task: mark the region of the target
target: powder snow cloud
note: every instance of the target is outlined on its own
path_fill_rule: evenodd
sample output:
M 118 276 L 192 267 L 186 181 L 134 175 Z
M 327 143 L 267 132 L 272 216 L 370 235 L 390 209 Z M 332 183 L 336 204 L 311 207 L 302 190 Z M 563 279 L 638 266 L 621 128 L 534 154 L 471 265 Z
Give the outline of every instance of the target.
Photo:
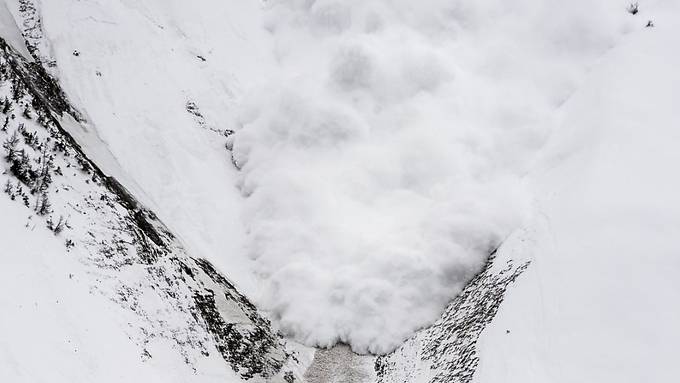
M 272 58 L 277 69 L 246 96 L 230 142 L 234 163 L 241 169 L 238 186 L 246 202 L 243 217 L 248 233 L 247 250 L 263 286 L 257 300 L 283 332 L 311 345 L 330 346 L 341 340 L 358 352 L 384 353 L 393 349 L 416 330 L 435 321 L 446 305 L 483 265 L 488 255 L 521 222 L 531 197 L 522 184 L 522 177 L 537 150 L 546 142 L 550 132 L 546 125 L 550 114 L 567 98 L 585 63 L 605 50 L 619 31 L 617 21 L 605 16 L 618 9 L 579 1 L 567 4 L 555 1 L 323 1 L 300 0 L 267 3 L 267 17 L 262 26 L 270 33 Z

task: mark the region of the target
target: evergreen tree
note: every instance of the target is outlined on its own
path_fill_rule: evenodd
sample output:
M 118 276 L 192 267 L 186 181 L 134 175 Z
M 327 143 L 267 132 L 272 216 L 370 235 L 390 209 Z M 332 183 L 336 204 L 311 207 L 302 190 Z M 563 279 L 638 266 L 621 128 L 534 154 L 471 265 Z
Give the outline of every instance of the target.
M 0 128 L 0 131 L 6 132 L 9 122 L 9 116 L 6 116 L 2 128 Z
M 6 115 L 12 110 L 12 104 L 6 96 L 2 102 L 2 113 Z
M 27 185 L 31 184 L 34 177 L 34 172 L 30 164 L 30 159 L 22 148 L 11 160 L 10 171 L 22 182 Z
M 41 216 L 48 215 L 51 211 L 51 204 L 49 201 L 47 194 L 43 192 L 36 200 L 36 207 L 35 209 L 37 214 Z
M 12 90 L 12 99 L 16 102 L 20 100 L 23 97 L 24 93 L 23 84 L 19 81 L 14 81 L 11 88 Z
M 16 130 L 2 145 L 5 150 L 5 156 L 7 160 L 11 162 L 15 158 L 17 151 L 16 150 L 19 140 Z
M 8 179 L 5 185 L 4 192 L 9 195 L 12 195 L 13 193 L 13 188 L 9 180 Z
M 52 182 L 52 178 L 51 173 L 54 167 L 53 163 L 54 157 L 48 153 L 47 145 L 42 145 L 41 156 L 39 162 L 41 166 L 38 172 L 36 182 L 34 186 L 34 191 L 43 191 L 47 189 Z

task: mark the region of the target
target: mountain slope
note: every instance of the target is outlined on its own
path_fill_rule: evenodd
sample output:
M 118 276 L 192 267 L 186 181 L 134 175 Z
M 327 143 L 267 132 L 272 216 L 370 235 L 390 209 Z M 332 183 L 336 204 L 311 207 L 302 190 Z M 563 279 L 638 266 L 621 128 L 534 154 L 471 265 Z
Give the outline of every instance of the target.
M 679 156 L 680 135 L 677 102 L 680 96 L 680 57 L 670 46 L 677 44 L 680 28 L 678 17 L 680 10 L 675 2 L 661 2 L 650 12 L 643 13 L 642 17 L 652 17 L 656 27 L 642 29 L 606 54 L 591 71 L 584 84 L 562 108 L 556 123 L 560 126 L 533 173 L 532 180 L 538 190 L 537 215 L 531 229 L 534 233 L 530 242 L 509 244 L 507 251 L 529 254 L 535 260 L 508 296 L 497 317 L 480 341 L 480 368 L 475 381 L 534 382 L 626 382 L 673 381 L 680 373 L 675 357 L 680 334 L 677 324 L 680 319 L 678 240 L 680 229 L 680 183 L 676 172 Z
M 244 257 L 245 233 L 240 216 L 243 200 L 234 184 L 241 176 L 226 146 L 243 95 L 259 87 L 263 74 L 278 70 L 274 58 L 289 41 L 269 38 L 277 23 L 266 19 L 258 2 L 111 1 L 9 0 L 0 3 L 0 141 L 4 144 L 0 178 L 0 266 L 9 272 L 0 281 L 0 319 L 0 378 L 10 381 L 143 381 L 474 382 L 670 381 L 680 373 L 673 359 L 679 339 L 677 293 L 678 180 L 675 174 L 680 140 L 675 102 L 680 84 L 676 46 L 679 9 L 672 1 L 645 2 L 636 15 L 626 13 L 626 4 L 587 7 L 551 5 L 548 20 L 527 1 L 514 8 L 490 1 L 474 6 L 460 2 L 454 18 L 460 25 L 460 60 L 475 70 L 458 74 L 468 91 L 480 85 L 489 93 L 463 93 L 465 122 L 484 130 L 489 120 L 516 134 L 494 136 L 493 144 L 467 136 L 476 150 L 496 153 L 495 161 L 526 161 L 527 152 L 505 157 L 528 139 L 539 154 L 533 166 L 512 167 L 535 194 L 528 221 L 508 236 L 433 325 L 419 330 L 392 352 L 379 356 L 353 354 L 344 343 L 329 350 L 314 350 L 284 338 L 248 298 L 261 294 Z M 342 28 L 343 8 L 330 6 L 318 15 L 324 27 Z M 304 278 L 285 280 L 311 290 Z M 644 28 L 650 17 L 656 26 Z
M 3 331 L 1 342 L 4 356 L 0 368 L 0 375 L 12 381 L 50 379 L 76 381 L 137 379 L 141 377 L 153 381 L 183 381 L 199 375 L 210 381 L 236 381 L 253 377 L 278 381 L 294 379 L 297 362 L 293 351 L 287 351 L 283 341 L 243 295 L 207 261 L 187 255 L 181 245 L 152 212 L 140 205 L 115 178 L 106 175 L 88 158 L 62 125 L 78 126 L 78 118 L 60 89 L 38 63 L 29 61 L 0 39 L 0 85 L 4 123 L 0 133 L 4 151 L 2 180 L 3 270 L 10 270 L 10 278 L 3 278 L 3 311 L 13 315 L 2 317 L 2 328 L 25 331 Z M 42 368 L 31 368 L 38 358 Z
M 231 269 L 230 277 L 247 294 L 256 289 L 249 270 L 244 266 L 242 244 L 243 231 L 239 213 L 240 194 L 233 184 L 236 172 L 225 149 L 225 132 L 233 127 L 234 98 L 244 82 L 258 77 L 258 71 L 267 62 L 256 57 L 257 45 L 242 39 L 239 29 L 246 28 L 248 37 L 255 34 L 256 26 L 247 24 L 259 10 L 258 2 L 240 2 L 205 1 L 200 6 L 184 1 L 154 1 L 143 3 L 135 1 L 44 1 L 24 0 L 12 10 L 31 46 L 35 46 L 52 73 L 56 75 L 69 98 L 81 110 L 83 123 L 68 131 L 81 142 L 86 152 L 108 173 L 121 180 L 134 195 L 155 211 L 182 241 L 192 255 L 208 259 L 222 270 Z M 34 12 L 21 11 L 21 6 Z

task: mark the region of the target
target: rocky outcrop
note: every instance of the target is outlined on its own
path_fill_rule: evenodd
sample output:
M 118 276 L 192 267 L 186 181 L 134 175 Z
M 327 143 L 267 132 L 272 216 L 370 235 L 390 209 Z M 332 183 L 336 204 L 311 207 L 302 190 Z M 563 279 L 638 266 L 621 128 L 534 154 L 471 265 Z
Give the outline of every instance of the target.
M 509 285 L 514 282 L 529 265 L 528 262 L 517 264 L 512 261 L 498 262 L 494 252 L 490 257 L 483 271 L 468 283 L 462 293 L 453 300 L 439 320 L 432 326 L 419 332 L 390 354 L 377 358 L 375 365 L 378 383 L 399 382 L 466 383 L 471 382 L 479 361 L 476 346 L 478 338 L 484 329 L 492 320 L 497 312 Z

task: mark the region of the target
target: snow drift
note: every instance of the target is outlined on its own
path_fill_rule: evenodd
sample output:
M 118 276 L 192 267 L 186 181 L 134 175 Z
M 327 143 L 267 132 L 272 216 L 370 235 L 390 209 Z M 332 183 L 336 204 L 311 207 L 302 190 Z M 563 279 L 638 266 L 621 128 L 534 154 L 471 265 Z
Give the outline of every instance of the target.
M 327 347 L 339 341 L 349 343 L 356 352 L 387 353 L 415 330 L 431 323 L 485 261 L 487 256 L 521 221 L 530 199 L 520 179 L 536 150 L 542 146 L 549 133 L 545 123 L 550 112 L 566 100 L 587 63 L 607 49 L 625 28 L 621 3 L 611 7 L 584 2 L 423 1 L 284 1 L 269 3 L 264 27 L 270 34 L 275 71 L 244 99 L 234 135 L 230 139 L 234 162 L 241 171 L 238 185 L 246 203 L 247 250 L 264 285 L 258 299 L 285 332 L 308 344 Z

